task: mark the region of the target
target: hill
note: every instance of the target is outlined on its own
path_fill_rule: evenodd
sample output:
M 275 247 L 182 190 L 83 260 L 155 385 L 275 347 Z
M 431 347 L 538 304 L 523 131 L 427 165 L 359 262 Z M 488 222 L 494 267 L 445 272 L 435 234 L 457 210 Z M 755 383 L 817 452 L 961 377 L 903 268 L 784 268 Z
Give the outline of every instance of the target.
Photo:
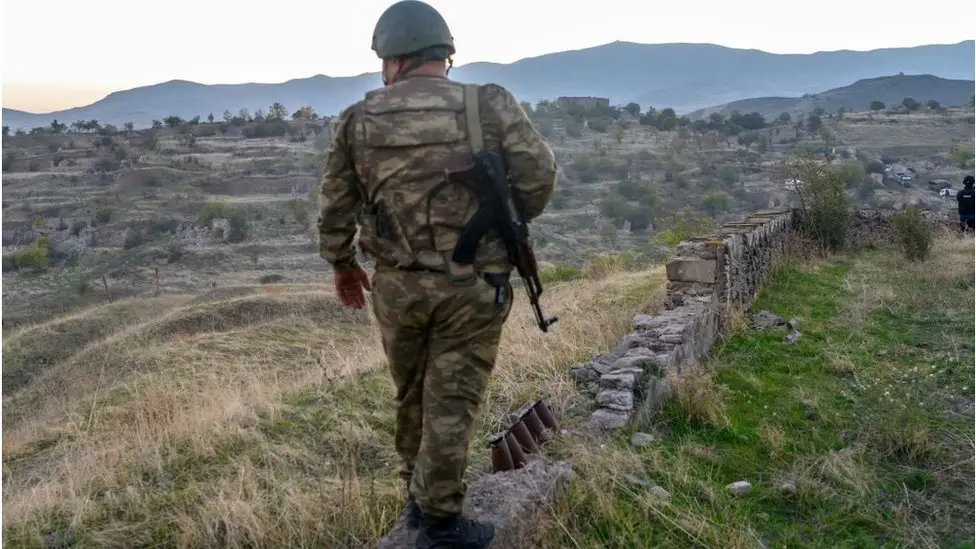
M 767 118 L 774 118 L 784 112 L 803 115 L 819 108 L 831 113 L 836 112 L 842 108 L 847 111 L 866 111 L 873 101 L 880 101 L 889 106 L 900 105 L 905 98 L 912 98 L 922 104 L 933 100 L 944 106 L 963 106 L 972 99 L 976 83 L 972 80 L 958 80 L 941 78 L 930 74 L 912 75 L 899 74 L 894 76 L 863 79 L 847 86 L 812 94 L 805 94 L 799 97 L 760 97 L 736 101 L 699 110 L 689 113 L 689 118 L 700 119 L 717 112 L 727 117 L 733 110 L 742 113 L 758 112 Z
M 595 273 L 549 287 L 544 304 L 562 319 L 552 334 L 532 330 L 532 312 L 523 298 L 516 301 L 477 431 L 478 442 L 497 430 L 503 413 L 545 392 L 565 429 L 554 447 L 573 462 L 579 475 L 546 524 L 546 549 L 560 547 L 718 546 L 736 549 L 757 546 L 873 546 L 870 540 L 887 540 L 898 546 L 931 547 L 972 538 L 972 413 L 973 301 L 971 241 L 940 238 L 929 262 L 910 262 L 888 251 L 852 252 L 779 270 L 756 305 L 801 322 L 803 337 L 794 345 L 783 344 L 783 333 L 750 331 L 742 322 L 699 371 L 673 386 L 676 395 L 654 422 L 638 425 L 654 437 L 648 446 L 629 444 L 630 430 L 605 443 L 582 436 L 582 413 L 591 399 L 566 372 L 570 362 L 614 346 L 630 328 L 632 311 L 654 313 L 665 286 L 663 268 Z M 9 547 L 372 547 L 403 507 L 393 442 L 394 393 L 368 312 L 342 309 L 329 288 L 318 285 L 284 285 L 211 300 L 145 303 L 157 311 L 109 326 L 105 317 L 122 312 L 119 304 L 84 310 L 68 318 L 30 326 L 3 337 L 5 365 L 22 371 L 41 356 L 51 357 L 16 393 L 4 396 L 4 537 Z M 472 477 L 482 473 L 489 449 L 474 443 L 469 468 Z M 736 497 L 722 487 L 743 477 L 755 483 L 750 496 Z M 943 289 L 933 294 L 916 291 L 922 285 Z M 129 315 L 144 302 L 132 300 Z
M 471 82 L 494 82 L 508 87 L 520 99 L 531 102 L 562 95 L 607 96 L 615 104 L 635 102 L 643 106 L 671 107 L 682 113 L 712 105 L 758 96 L 785 96 L 812 93 L 861 79 L 902 72 L 934 74 L 944 78 L 974 79 L 974 41 L 955 44 L 883 49 L 862 52 L 842 51 L 784 55 L 705 44 L 644 44 L 621 42 L 528 58 L 509 64 L 473 63 L 455 68 L 451 77 Z M 206 85 L 179 80 L 113 93 L 88 106 L 25 117 L 21 113 L 3 109 L 4 124 L 16 129 L 48 125 L 53 118 L 65 122 L 93 119 L 118 126 L 131 121 L 141 128 L 172 114 L 187 118 L 212 114 L 219 118 L 225 110 L 258 109 L 279 101 L 292 111 L 303 105 L 311 105 L 321 114 L 336 113 L 381 83 L 378 72 L 351 77 L 332 77 L 321 75 L 274 84 L 259 83 Z

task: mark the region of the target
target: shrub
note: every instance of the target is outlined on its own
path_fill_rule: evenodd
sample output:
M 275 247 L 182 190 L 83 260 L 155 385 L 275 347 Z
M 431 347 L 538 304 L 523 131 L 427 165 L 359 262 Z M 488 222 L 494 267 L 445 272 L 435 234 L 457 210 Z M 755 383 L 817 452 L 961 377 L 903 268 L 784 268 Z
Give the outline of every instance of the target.
M 234 211 L 229 218 L 229 228 L 227 236 L 227 241 L 231 243 L 236 243 L 243 242 L 247 237 L 249 227 L 246 215 L 243 211 Z
M 106 207 L 99 209 L 96 213 L 96 220 L 101 223 L 106 223 L 110 222 L 113 217 L 113 209 Z
M 198 222 L 200 226 L 209 227 L 215 219 L 227 217 L 228 208 L 226 203 L 222 201 L 215 201 L 204 204 L 200 209 Z
M 302 199 L 294 199 L 289 202 L 289 206 L 292 210 L 297 222 L 304 225 L 308 222 L 310 207 L 309 201 Z
M 185 248 L 182 243 L 178 242 L 173 242 L 168 246 L 167 253 L 167 259 L 169 263 L 173 263 L 178 261 L 184 257 L 185 253 Z
M 49 235 L 40 235 L 31 246 L 20 251 L 14 256 L 14 268 L 27 268 L 44 269 L 50 265 L 51 250 L 53 245 Z
M 74 220 L 71 224 L 71 234 L 75 236 L 80 235 L 80 232 L 86 228 L 88 224 L 85 220 Z
M 896 214 L 892 217 L 892 222 L 896 232 L 899 244 L 906 258 L 912 261 L 924 261 L 929 255 L 933 239 L 932 232 L 925 219 L 920 208 L 915 205 L 909 205 L 903 211 Z
M 560 264 L 549 267 L 540 270 L 539 275 L 540 279 L 543 284 L 549 284 L 557 282 L 569 281 L 578 279 L 582 274 L 580 269 L 569 265 Z
M 144 237 L 141 231 L 135 228 L 129 228 L 126 232 L 123 244 L 123 249 L 128 250 L 136 247 L 140 245 L 144 242 Z
M 823 251 L 833 251 L 844 245 L 846 223 L 851 207 L 851 202 L 845 191 L 844 175 L 838 170 L 832 169 L 828 166 L 808 159 L 802 159 L 787 168 L 790 177 L 800 182 L 795 190 L 799 203 L 799 211 L 798 228 L 802 234 L 811 239 L 821 247 Z

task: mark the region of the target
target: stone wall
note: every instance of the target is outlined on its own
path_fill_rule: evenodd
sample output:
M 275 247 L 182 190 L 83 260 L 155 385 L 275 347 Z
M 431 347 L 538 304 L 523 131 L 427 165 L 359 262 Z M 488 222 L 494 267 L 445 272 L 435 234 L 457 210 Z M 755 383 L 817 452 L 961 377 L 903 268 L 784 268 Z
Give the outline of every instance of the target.
M 889 245 L 897 240 L 892 222 L 892 216 L 899 212 L 895 210 L 861 209 L 852 211 L 845 226 L 847 247 L 858 248 Z M 945 211 L 924 211 L 923 215 L 933 230 L 957 230 L 958 218 L 954 210 L 949 212 Z
M 595 397 L 597 406 L 589 421 L 591 426 L 600 429 L 619 429 L 635 418 L 646 420 L 659 408 L 667 388 L 668 378 L 694 366 L 728 326 L 731 311 L 738 306 L 748 306 L 778 263 L 789 251 L 794 214 L 790 209 L 757 213 L 739 222 L 725 224 L 715 232 L 680 243 L 676 249 L 676 257 L 666 265 L 668 284 L 662 312 L 656 315 L 637 314 L 633 331 L 623 338 L 614 350 L 597 355 L 589 364 L 574 364 L 570 369 L 571 375 L 584 384 Z

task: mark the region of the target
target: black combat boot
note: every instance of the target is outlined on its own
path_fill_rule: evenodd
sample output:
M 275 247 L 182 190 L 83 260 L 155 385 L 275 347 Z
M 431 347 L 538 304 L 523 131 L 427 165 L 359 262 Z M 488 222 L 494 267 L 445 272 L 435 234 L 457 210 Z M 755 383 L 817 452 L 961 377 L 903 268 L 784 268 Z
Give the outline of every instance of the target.
M 405 511 L 405 520 L 406 526 L 410 529 L 415 529 L 419 527 L 422 521 L 423 515 L 421 510 L 413 497 L 409 497 Z
M 416 549 L 486 549 L 493 540 L 495 532 L 494 526 L 490 524 L 477 522 L 461 516 L 443 517 L 436 517 L 425 515 L 422 521 L 420 531 L 415 545 Z

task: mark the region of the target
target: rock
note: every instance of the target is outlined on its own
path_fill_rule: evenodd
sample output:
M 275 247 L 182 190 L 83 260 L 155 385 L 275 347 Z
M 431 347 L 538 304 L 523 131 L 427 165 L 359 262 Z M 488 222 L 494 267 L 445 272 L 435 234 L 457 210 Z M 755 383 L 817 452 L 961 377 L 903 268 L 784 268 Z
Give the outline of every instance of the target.
M 782 318 L 766 310 L 762 310 L 753 315 L 752 319 L 753 324 L 758 330 L 786 325 Z
M 788 493 L 796 493 L 797 487 L 794 481 L 790 480 L 787 480 L 782 482 L 777 485 L 777 489 L 783 492 Z
M 752 486 L 749 482 L 745 481 L 737 481 L 725 486 L 734 496 L 740 497 L 748 494 L 751 490 Z
M 651 445 L 656 441 L 653 435 L 641 432 L 637 432 L 632 436 L 631 440 L 631 444 L 638 447 L 646 447 Z
M 593 359 L 590 365 L 598 374 L 605 374 L 610 372 L 613 364 L 617 357 L 608 353 L 601 353 Z
M 591 364 L 577 363 L 570 366 L 569 371 L 570 376 L 580 382 L 591 382 L 597 380 L 600 375 L 592 366 Z
M 630 372 L 614 372 L 616 373 L 604 374 L 599 379 L 599 383 L 601 387 L 605 389 L 616 390 L 633 391 L 636 379 L 636 376 Z
M 649 483 L 648 481 L 644 479 L 634 475 L 628 475 L 626 478 L 629 483 L 636 486 L 644 487 L 648 487 Z
M 637 357 L 641 356 L 648 357 L 654 357 L 655 353 L 650 349 L 646 347 L 636 347 L 629 349 L 623 354 L 621 358 L 626 357 Z
M 589 420 L 590 425 L 597 428 L 607 430 L 613 430 L 621 428 L 627 425 L 631 417 L 630 413 L 604 408 L 595 411 L 591 416 Z
M 632 411 L 634 403 L 632 391 L 612 390 L 604 390 L 596 395 L 597 404 L 602 407 L 620 411 Z
M 671 496 L 663 487 L 659 486 L 652 486 L 649 491 L 656 496 L 662 499 L 666 500 L 670 500 Z
M 800 323 L 799 319 L 794 318 L 787 321 L 787 325 L 788 329 L 795 331 L 799 329 Z
M 637 313 L 634 318 L 633 324 L 635 328 L 642 328 L 650 326 L 656 323 L 656 317 L 654 316 L 641 313 Z
M 659 360 L 656 355 L 642 356 L 626 356 L 622 357 L 613 363 L 608 372 L 614 372 L 624 370 L 637 370 L 644 371 L 650 368 L 655 368 L 658 364 Z
M 797 331 L 793 331 L 786 336 L 784 340 L 785 343 L 791 345 L 800 339 L 801 333 Z
M 545 531 L 539 528 L 539 521 L 548 513 L 557 497 L 574 475 L 570 462 L 555 462 L 542 458 L 532 458 L 524 468 L 481 476 L 469 485 L 464 503 L 464 515 L 480 521 L 492 523 L 497 528 L 492 548 L 518 548 L 535 546 Z M 378 544 L 378 549 L 400 549 L 414 547 L 418 530 L 409 530 L 401 518 Z
M 714 283 L 716 278 L 717 263 L 715 259 L 701 259 L 684 258 L 671 261 L 666 266 L 666 272 L 669 281 L 683 282 Z

